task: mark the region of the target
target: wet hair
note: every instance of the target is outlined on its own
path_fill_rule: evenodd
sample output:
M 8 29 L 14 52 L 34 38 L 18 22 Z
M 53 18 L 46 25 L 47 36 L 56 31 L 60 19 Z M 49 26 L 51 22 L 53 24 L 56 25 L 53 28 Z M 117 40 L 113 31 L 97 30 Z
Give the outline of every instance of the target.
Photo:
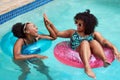
M 25 24 L 19 23 L 17 23 L 13 25 L 12 28 L 13 35 L 19 38 L 25 38 L 25 35 L 23 31 L 24 27 Z
M 85 12 L 81 12 L 76 14 L 74 18 L 74 20 L 82 20 L 84 23 L 83 24 L 85 28 L 85 32 L 84 33 L 88 35 L 94 32 L 95 26 L 99 25 L 98 24 L 97 18 L 92 14 L 91 14 L 89 9 L 88 8 Z

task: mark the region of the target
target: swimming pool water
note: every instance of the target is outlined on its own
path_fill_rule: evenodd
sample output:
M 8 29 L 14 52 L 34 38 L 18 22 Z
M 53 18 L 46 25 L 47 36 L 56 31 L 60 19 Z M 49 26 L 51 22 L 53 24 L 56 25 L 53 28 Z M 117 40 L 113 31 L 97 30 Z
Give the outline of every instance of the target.
M 74 15 L 79 12 L 85 11 L 86 9 L 90 9 L 93 14 L 98 18 L 99 24 L 97 28 L 96 26 L 96 31 L 98 31 L 106 38 L 114 44 L 118 49 L 120 51 L 119 35 L 120 33 L 119 27 L 120 11 L 120 1 L 118 0 L 99 0 L 90 1 L 86 0 L 54 0 L 47 4 L 19 16 L 1 25 L 0 24 L 0 43 L 1 41 L 4 35 L 8 33 L 11 29 L 12 25 L 18 22 L 31 22 L 35 23 L 38 27 L 39 31 L 43 33 L 48 34 L 48 32 L 44 26 L 42 14 L 43 16 L 43 13 L 46 13 L 48 17 L 59 30 L 61 31 L 72 28 L 75 29 L 76 29 L 73 19 Z M 53 51 L 56 44 L 62 41 L 66 41 L 70 39 L 68 39 L 58 38 L 57 40 L 53 41 L 51 47 L 43 53 L 40 54 L 45 55 L 49 57 L 48 59 L 44 60 L 42 60 L 43 64 L 42 66 L 41 66 L 43 70 L 40 71 L 40 72 L 35 69 L 32 64 L 29 64 L 30 68 L 30 72 L 28 75 L 24 75 L 26 76 L 26 80 L 92 80 L 91 78 L 87 76 L 84 72 L 84 69 L 80 68 L 77 68 L 73 67 L 63 64 L 57 60 L 54 56 Z M 15 64 L 14 63 L 11 57 L 8 56 L 7 53 L 2 51 L 1 47 L 0 48 L 0 80 L 18 80 L 18 78 L 22 72 L 21 73 L 21 68 Z M 104 67 L 98 68 L 94 68 L 93 71 L 95 72 L 97 79 L 98 80 L 120 80 L 119 72 L 120 70 L 120 65 L 118 61 L 117 60 L 113 60 L 115 61 L 107 68 L 102 68 Z M 49 68 L 44 68 L 44 66 L 46 66 Z M 7 42 L 7 40 L 3 41 L 6 42 Z M 7 45 L 6 48 L 9 48 Z M 2 47 L 1 43 L 0 44 L 0 47 L 1 45 Z

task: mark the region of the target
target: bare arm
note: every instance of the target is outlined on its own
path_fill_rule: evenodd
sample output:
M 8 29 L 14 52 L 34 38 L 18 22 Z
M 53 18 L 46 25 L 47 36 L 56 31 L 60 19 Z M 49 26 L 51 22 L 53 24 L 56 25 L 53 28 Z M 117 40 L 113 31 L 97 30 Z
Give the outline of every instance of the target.
M 54 28 L 50 26 L 55 26 L 51 24 L 46 15 L 47 14 L 43 14 L 43 17 L 45 26 L 49 32 L 50 33 L 50 37 L 52 37 L 52 39 L 56 39 L 57 37 L 56 33 L 55 33 L 54 29 L 51 28 Z
M 57 37 L 68 38 L 70 38 L 75 30 L 69 29 L 70 30 L 60 31 L 62 32 L 59 31 L 56 33 Z M 43 38 L 46 39 L 54 40 L 55 39 L 47 35 L 39 35 L 39 39 Z
M 66 38 L 70 38 L 75 31 L 76 30 L 70 29 L 68 30 L 62 31 L 58 31 L 57 34 L 58 37 Z
M 56 28 L 51 22 L 48 18 L 46 14 L 44 12 L 44 20 L 46 24 L 44 25 L 49 25 L 45 27 L 50 27 L 55 33 L 56 35 L 58 31 Z
M 39 34 L 37 38 L 38 39 L 47 39 L 54 40 L 57 39 L 50 36 L 51 35 L 40 34 Z
M 46 56 L 36 55 L 38 54 L 25 55 L 21 54 L 21 50 L 23 45 L 24 44 L 23 39 L 18 39 L 15 44 L 14 47 L 13 51 L 14 55 L 14 59 L 17 60 L 23 60 L 31 58 L 42 58 L 40 59 L 48 58 Z
M 101 43 L 100 44 L 103 46 L 106 46 L 112 49 L 114 53 L 118 59 L 119 61 L 120 59 L 120 55 L 116 47 L 110 42 L 103 37 L 100 33 L 96 32 L 94 32 L 94 36 L 97 41 Z
M 45 24 L 47 28 L 51 28 L 52 32 L 53 30 L 56 35 L 54 36 L 65 38 L 70 38 L 73 33 L 75 30 L 71 29 L 69 30 L 61 31 L 61 32 L 56 29 L 56 28 L 50 21 L 47 17 L 45 13 L 44 16 L 44 18 Z M 48 25 L 50 26 L 47 26 Z

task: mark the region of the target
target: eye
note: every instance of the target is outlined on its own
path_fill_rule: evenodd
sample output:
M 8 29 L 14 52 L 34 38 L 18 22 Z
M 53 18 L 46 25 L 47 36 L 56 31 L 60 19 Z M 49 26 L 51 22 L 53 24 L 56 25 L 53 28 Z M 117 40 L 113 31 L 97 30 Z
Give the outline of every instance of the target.
M 79 26 L 82 26 L 82 24 L 79 24 Z

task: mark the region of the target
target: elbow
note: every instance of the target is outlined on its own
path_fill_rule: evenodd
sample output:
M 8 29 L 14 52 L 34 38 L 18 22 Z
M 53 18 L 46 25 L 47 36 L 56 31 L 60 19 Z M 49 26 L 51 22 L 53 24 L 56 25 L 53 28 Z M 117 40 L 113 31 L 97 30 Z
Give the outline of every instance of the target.
M 52 39 L 52 40 L 56 40 L 57 38 L 57 34 L 53 36 Z
M 19 57 L 14 57 L 14 60 L 20 60 Z
M 105 39 L 102 41 L 103 45 L 108 47 L 112 46 L 110 42 Z
M 103 42 L 101 43 L 105 43 L 104 44 L 108 41 L 105 39 L 101 41 Z
M 56 40 L 57 39 L 57 35 L 56 34 L 53 38 L 53 40 Z
M 52 40 L 56 40 L 57 38 L 58 36 L 59 38 L 59 32 L 56 32 L 52 38 Z
M 21 59 L 20 55 L 14 55 L 14 60 L 20 60 Z
M 56 40 L 58 38 L 56 37 L 52 37 L 52 40 Z
M 56 32 L 56 36 L 59 37 L 60 37 L 60 32 L 58 32 L 60 31 Z

